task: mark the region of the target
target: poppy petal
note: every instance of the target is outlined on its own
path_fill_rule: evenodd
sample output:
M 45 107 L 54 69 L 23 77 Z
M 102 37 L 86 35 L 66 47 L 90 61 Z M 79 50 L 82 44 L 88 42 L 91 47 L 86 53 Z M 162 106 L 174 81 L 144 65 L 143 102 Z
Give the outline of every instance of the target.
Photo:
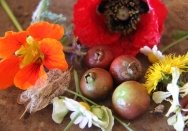
M 92 47 L 98 45 L 104 44 L 108 45 L 118 41 L 118 40 L 121 36 L 121 35 L 117 33 L 113 33 L 107 30 L 106 24 L 104 20 L 104 17 L 99 15 L 96 10 L 97 10 L 99 3 L 100 5 L 101 0 L 91 0 L 93 1 L 87 0 L 78 0 L 74 7 L 74 21 L 73 19 L 74 25 L 74 32 L 76 37 L 77 35 L 80 41 L 80 42 L 88 47 Z
M 27 66 L 26 66 L 20 70 L 19 70 L 14 79 L 14 82 L 15 86 L 23 90 L 25 90 L 31 86 L 35 84 L 35 83 L 38 79 L 39 78 L 44 75 L 45 75 L 45 73 L 44 69 L 42 65 L 38 63 L 33 63 L 31 64 Z
M 0 64 L 0 89 L 5 89 L 13 85 L 14 78 L 16 73 L 18 72 L 19 68 L 19 62 L 20 62 L 18 58 L 14 56 L 11 57 L 1 61 Z
M 137 26 L 137 27 L 136 31 L 124 37 L 119 33 L 113 33 L 109 30 L 106 28 L 105 19 L 96 11 L 100 4 L 102 0 L 94 0 L 90 1 L 86 0 L 77 0 L 77 2 L 74 7 L 74 16 L 73 20 L 74 26 L 74 34 L 78 37 L 80 42 L 87 47 L 92 47 L 98 45 L 108 45 L 112 50 L 115 56 L 117 56 L 123 54 L 132 55 L 136 55 L 139 51 L 140 48 L 146 45 L 147 46 L 152 47 L 160 42 L 161 34 L 163 30 L 163 26 L 166 18 L 167 16 L 167 10 L 165 6 L 161 1 L 162 0 L 142 0 L 144 1 L 148 4 L 149 8 L 148 12 L 141 15 L 140 19 L 141 19 Z M 113 48 L 115 47 L 116 49 Z
M 50 38 L 59 39 L 57 40 L 61 39 L 64 34 L 64 28 L 61 26 L 57 24 L 51 24 L 47 22 L 40 22 L 32 24 L 29 28 L 28 26 L 27 32 L 28 31 L 30 35 L 36 39 L 40 40 L 44 38 Z
M 25 44 L 27 35 L 27 32 L 14 32 L 8 31 L 10 32 L 6 32 L 4 37 L 1 37 L 0 40 L 0 57 L 3 58 L 7 58 L 15 53 L 15 51 L 19 49 L 23 43 L 24 44 Z
M 68 65 L 66 61 L 65 56 L 63 52 L 63 48 L 62 44 L 58 41 L 54 39 L 46 38 L 47 39 L 43 39 L 40 43 L 40 49 L 41 51 L 44 55 L 44 65 L 49 69 L 58 68 L 62 70 L 66 70 L 68 67 Z
M 152 7 L 156 7 L 154 8 L 155 10 L 156 15 L 158 18 L 159 31 L 162 32 L 163 30 L 164 23 L 167 17 L 168 11 L 166 7 L 162 1 L 160 0 L 148 0 L 148 1 Z

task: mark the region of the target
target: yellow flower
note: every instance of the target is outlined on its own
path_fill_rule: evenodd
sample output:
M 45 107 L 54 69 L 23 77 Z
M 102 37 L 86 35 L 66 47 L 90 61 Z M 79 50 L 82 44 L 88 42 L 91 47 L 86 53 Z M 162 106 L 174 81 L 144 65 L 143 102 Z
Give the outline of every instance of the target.
M 145 76 L 146 80 L 145 84 L 144 84 L 148 91 L 148 93 L 150 93 L 154 90 L 156 90 L 158 83 L 163 80 L 168 76 L 166 75 L 171 75 L 171 69 L 172 67 L 176 67 L 180 69 L 180 72 L 183 72 L 188 71 L 188 51 L 186 54 L 181 56 L 182 55 L 176 56 L 171 54 L 164 57 L 165 58 L 159 61 L 160 62 L 155 63 L 150 67 L 148 69 Z

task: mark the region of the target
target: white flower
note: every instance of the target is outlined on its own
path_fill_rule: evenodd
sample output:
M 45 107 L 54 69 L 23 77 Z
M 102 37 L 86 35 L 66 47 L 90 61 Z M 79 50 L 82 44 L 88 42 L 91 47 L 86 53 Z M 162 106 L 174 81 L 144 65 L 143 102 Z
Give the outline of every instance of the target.
M 79 127 L 82 129 L 86 127 L 86 125 L 87 125 L 89 129 L 92 125 L 92 124 L 98 127 L 103 131 L 112 131 L 112 130 L 114 123 L 114 118 L 110 109 L 104 106 L 94 106 L 94 105 L 90 107 L 87 103 L 83 102 L 78 102 L 72 99 L 71 99 L 64 97 L 59 97 L 61 98 L 55 97 L 52 102 L 53 104 L 53 110 L 52 119 L 57 123 L 61 123 L 64 117 L 68 112 L 68 111 L 72 111 L 72 114 L 70 115 L 71 121 L 75 124 L 79 124 Z
M 187 83 L 182 87 L 180 87 L 180 94 L 182 98 L 188 94 L 188 83 Z
M 171 68 L 172 72 L 172 81 L 171 83 L 167 85 L 167 90 L 171 93 L 173 101 L 172 100 L 172 104 L 169 110 L 166 115 L 167 116 L 168 116 L 171 114 L 169 113 L 176 112 L 177 108 L 180 106 L 179 99 L 179 86 L 177 84 L 178 80 L 180 76 L 180 72 L 178 68 L 173 68 L 175 67 Z
M 64 100 L 62 99 L 57 98 L 59 97 L 55 97 L 52 101 L 53 105 L 53 109 L 52 116 L 53 121 L 59 124 L 61 123 L 68 112 L 68 110 L 65 105 L 64 102 Z
M 158 92 L 154 92 L 152 96 L 152 98 L 156 104 L 160 104 L 161 103 L 165 100 L 167 100 L 167 98 L 171 96 L 171 93 L 170 92 L 156 91 Z
M 161 91 L 154 92 L 152 97 L 155 103 L 159 104 L 160 103 L 164 100 L 169 101 L 167 98 L 169 98 L 171 95 L 173 100 L 172 104 L 172 108 L 173 107 L 175 106 L 176 107 L 175 105 L 178 105 L 179 107 L 179 86 L 177 84 L 178 80 L 180 76 L 180 73 L 178 68 L 173 67 L 171 68 L 172 74 L 172 82 L 167 85 L 167 92 Z
M 140 49 L 140 52 L 146 56 L 147 56 L 151 63 L 152 62 L 153 63 L 164 58 L 164 56 L 161 51 L 160 52 L 155 44 L 152 49 L 147 46 L 144 46 L 144 47 Z
M 65 106 L 66 104 L 67 109 L 73 112 L 70 117 L 72 121 L 73 120 L 74 120 L 74 124 L 79 124 L 79 127 L 82 129 L 86 127 L 87 124 L 89 129 L 92 125 L 92 121 L 93 119 L 97 119 L 97 116 L 96 116 L 87 109 L 85 108 L 87 107 L 85 107 L 78 102 L 72 99 L 66 98 L 64 100 Z
M 173 116 L 169 117 L 167 121 L 168 123 L 168 125 L 172 125 L 176 131 L 183 131 L 185 126 L 184 120 L 184 116 L 182 115 L 181 110 L 178 110 Z
M 168 121 L 168 125 L 172 125 L 176 131 L 183 131 L 185 126 L 185 122 L 186 118 L 183 116 L 181 112 L 184 111 L 188 111 L 188 110 L 184 109 L 182 109 L 179 102 L 180 88 L 177 84 L 180 76 L 180 72 L 178 68 L 173 67 L 172 69 L 171 67 L 172 75 L 172 82 L 167 85 L 167 92 L 158 91 L 153 94 L 153 98 L 156 103 L 160 103 L 164 100 L 168 101 L 172 104 L 171 105 L 166 115 L 166 116 L 170 118 L 168 118 L 167 123 Z M 172 99 L 166 99 L 170 97 L 171 95 Z M 172 117 L 171 115 L 170 117 L 168 116 L 173 113 Z
M 64 100 L 65 106 L 66 104 L 67 109 L 73 112 L 70 117 L 74 122 L 74 124 L 79 124 L 79 127 L 82 129 L 86 127 L 87 124 L 89 128 L 93 125 L 92 124 L 100 128 L 101 128 L 102 131 L 112 131 L 112 128 L 114 124 L 114 118 L 110 109 L 104 106 L 93 106 L 91 107 L 87 104 L 83 102 L 80 102 L 80 103 L 72 99 L 66 98 Z

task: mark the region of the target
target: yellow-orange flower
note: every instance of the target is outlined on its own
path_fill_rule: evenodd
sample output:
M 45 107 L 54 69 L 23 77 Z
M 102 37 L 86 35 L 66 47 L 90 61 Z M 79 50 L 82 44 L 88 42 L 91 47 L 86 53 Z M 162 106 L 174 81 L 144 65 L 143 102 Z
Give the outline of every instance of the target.
M 0 89 L 5 89 L 13 85 L 19 88 L 24 90 L 34 84 L 39 77 L 45 75 L 45 68 L 50 69 L 57 68 L 65 71 L 68 67 L 63 51 L 63 45 L 57 40 L 61 39 L 64 34 L 64 28 L 59 25 L 55 24 L 51 24 L 47 22 L 39 22 L 31 25 L 26 31 L 18 32 L 11 32 L 13 31 L 6 32 L 5 36 L 0 38 L 0 59 L 1 57 L 0 66 Z

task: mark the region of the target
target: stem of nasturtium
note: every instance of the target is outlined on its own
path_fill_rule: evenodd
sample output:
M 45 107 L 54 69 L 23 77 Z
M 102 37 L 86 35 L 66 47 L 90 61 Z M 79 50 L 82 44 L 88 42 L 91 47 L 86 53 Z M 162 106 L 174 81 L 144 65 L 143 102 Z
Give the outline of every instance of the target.
M 82 95 L 70 90 L 66 89 L 65 91 L 66 91 L 72 94 L 76 95 L 82 99 L 83 99 L 89 103 L 96 106 L 100 106 L 98 104 L 87 98 Z M 127 124 L 121 120 L 116 116 L 114 116 L 115 120 L 118 122 L 129 131 L 133 131 L 134 130 L 130 128 L 129 125 L 130 124 Z
M 4 9 L 6 13 L 9 17 L 13 23 L 15 27 L 16 27 L 18 31 L 22 31 L 23 30 L 21 25 L 19 23 L 16 17 L 15 17 L 8 4 L 6 1 L 7 0 L 0 0 L 0 3 L 3 8 Z
M 80 113 L 79 113 L 73 118 L 75 119 L 72 119 L 63 131 L 68 131 L 71 126 L 72 126 L 74 122 L 80 115 Z
M 161 50 L 162 52 L 163 53 L 172 47 L 183 41 L 188 39 L 188 35 L 186 35 L 173 42 Z

